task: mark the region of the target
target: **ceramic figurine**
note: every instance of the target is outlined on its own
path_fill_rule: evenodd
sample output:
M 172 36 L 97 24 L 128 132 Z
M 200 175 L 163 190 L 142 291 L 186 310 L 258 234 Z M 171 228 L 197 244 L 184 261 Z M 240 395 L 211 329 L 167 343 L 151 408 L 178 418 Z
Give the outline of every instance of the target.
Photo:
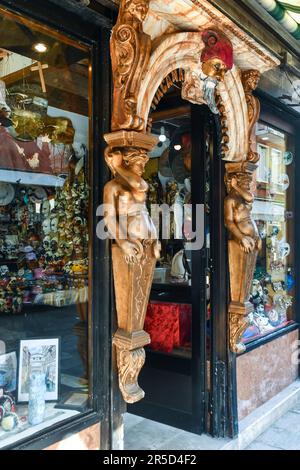
M 28 414 L 28 418 L 29 424 L 34 425 L 40 424 L 44 420 L 45 408 L 45 396 L 46 390 L 45 373 L 39 370 L 31 372 L 29 387 L 29 395 Z

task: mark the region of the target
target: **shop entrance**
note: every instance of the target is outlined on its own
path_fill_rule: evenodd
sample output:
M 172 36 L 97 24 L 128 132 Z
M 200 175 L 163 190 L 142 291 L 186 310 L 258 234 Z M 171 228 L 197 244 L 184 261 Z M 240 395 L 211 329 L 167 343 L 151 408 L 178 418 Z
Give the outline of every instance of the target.
M 152 204 L 172 206 L 168 239 L 162 235 L 164 225 L 160 226 L 160 236 L 162 247 L 161 258 L 156 268 L 145 323 L 145 330 L 150 334 L 152 343 L 146 350 L 146 363 L 140 375 L 139 382 L 146 395 L 143 401 L 128 407 L 128 412 L 199 434 L 206 432 L 214 433 L 221 407 L 225 416 L 225 388 L 220 395 L 219 377 L 222 366 L 223 384 L 225 386 L 226 340 L 226 312 L 221 311 L 220 304 L 226 306 L 225 266 L 221 277 L 220 270 L 226 251 L 223 230 L 223 213 L 224 187 L 222 172 L 221 147 L 219 116 L 212 114 L 207 106 L 193 105 L 181 98 L 181 90 L 176 84 L 168 92 L 151 115 L 153 133 L 159 136 L 159 144 L 151 153 L 145 176 L 150 188 L 149 195 L 149 211 Z M 221 330 L 220 347 L 215 342 L 215 330 Z M 220 349 L 224 349 L 222 362 L 218 361 Z M 163 212 L 160 221 L 169 222 Z

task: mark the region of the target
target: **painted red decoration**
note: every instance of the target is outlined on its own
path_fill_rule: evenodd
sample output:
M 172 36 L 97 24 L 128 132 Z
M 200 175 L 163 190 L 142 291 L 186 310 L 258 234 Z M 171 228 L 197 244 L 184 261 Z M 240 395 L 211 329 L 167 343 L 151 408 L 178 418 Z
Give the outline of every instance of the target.
M 233 49 L 231 41 L 219 30 L 210 30 L 203 31 L 202 35 L 202 39 L 205 45 L 201 55 L 201 61 L 204 62 L 217 58 L 222 60 L 226 66 L 228 70 L 232 69 L 233 65 Z

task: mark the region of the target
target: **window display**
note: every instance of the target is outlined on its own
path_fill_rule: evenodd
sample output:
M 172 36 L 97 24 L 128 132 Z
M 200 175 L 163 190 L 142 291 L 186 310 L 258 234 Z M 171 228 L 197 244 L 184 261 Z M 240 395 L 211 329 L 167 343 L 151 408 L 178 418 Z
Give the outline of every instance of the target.
M 76 415 L 90 407 L 87 357 L 88 353 L 88 338 L 89 260 L 88 256 L 89 228 L 88 208 L 90 191 L 88 183 L 89 155 L 89 116 L 88 111 L 90 64 L 89 51 L 55 34 L 3 16 L 1 20 L 2 30 L 8 33 L 2 35 L 0 49 L 0 293 L 0 448 L 9 445 L 55 423 Z M 72 409 L 65 405 L 67 399 L 73 403 Z M 80 401 L 71 399 L 73 395 L 82 397 Z M 10 38 L 14 36 L 13 46 Z
M 257 188 L 252 213 L 258 227 L 263 246 L 259 254 L 252 286 L 250 301 L 253 305 L 253 311 L 249 316 L 249 327 L 243 336 L 245 342 L 275 331 L 279 328 L 287 325 L 293 321 L 294 288 L 294 258 L 293 254 L 294 238 L 294 206 L 293 193 L 294 153 L 293 140 L 291 136 L 264 123 L 260 122 L 257 126 L 256 135 L 258 152 L 260 156 L 259 166 L 257 172 Z

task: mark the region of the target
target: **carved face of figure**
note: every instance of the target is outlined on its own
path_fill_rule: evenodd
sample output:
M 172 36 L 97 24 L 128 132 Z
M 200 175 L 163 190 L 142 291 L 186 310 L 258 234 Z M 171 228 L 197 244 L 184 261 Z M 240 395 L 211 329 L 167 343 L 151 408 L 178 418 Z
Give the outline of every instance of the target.
M 129 167 L 131 171 L 139 176 L 142 176 L 144 172 L 145 168 L 145 162 L 141 160 L 138 160 L 129 165 Z
M 204 74 L 219 81 L 224 81 L 225 73 L 233 67 L 233 48 L 230 40 L 220 31 L 211 29 L 202 32 L 202 39 L 205 46 L 201 54 L 202 70 Z
M 260 74 L 258 71 L 254 70 L 250 70 L 250 71 L 244 73 L 244 82 L 245 82 L 248 89 L 249 90 L 254 91 L 257 87 L 259 83 L 260 78 Z
M 222 60 L 218 58 L 214 58 L 202 64 L 202 70 L 204 74 L 210 77 L 214 78 L 219 81 L 224 81 L 225 75 L 227 71 L 227 67 L 226 66 Z
M 252 180 L 251 176 L 246 173 L 239 173 L 241 174 L 237 174 L 232 178 L 231 185 L 235 190 L 237 187 L 244 191 L 250 191 Z
M 127 0 L 126 4 L 125 5 L 126 10 L 134 17 L 140 21 L 143 22 L 145 19 L 148 11 L 149 1 L 150 0 Z
M 142 154 L 134 155 L 135 154 L 129 155 L 124 157 L 124 162 L 126 167 L 133 173 L 139 176 L 142 176 L 144 172 L 146 163 L 147 163 L 149 159 L 146 153 L 140 153 Z

